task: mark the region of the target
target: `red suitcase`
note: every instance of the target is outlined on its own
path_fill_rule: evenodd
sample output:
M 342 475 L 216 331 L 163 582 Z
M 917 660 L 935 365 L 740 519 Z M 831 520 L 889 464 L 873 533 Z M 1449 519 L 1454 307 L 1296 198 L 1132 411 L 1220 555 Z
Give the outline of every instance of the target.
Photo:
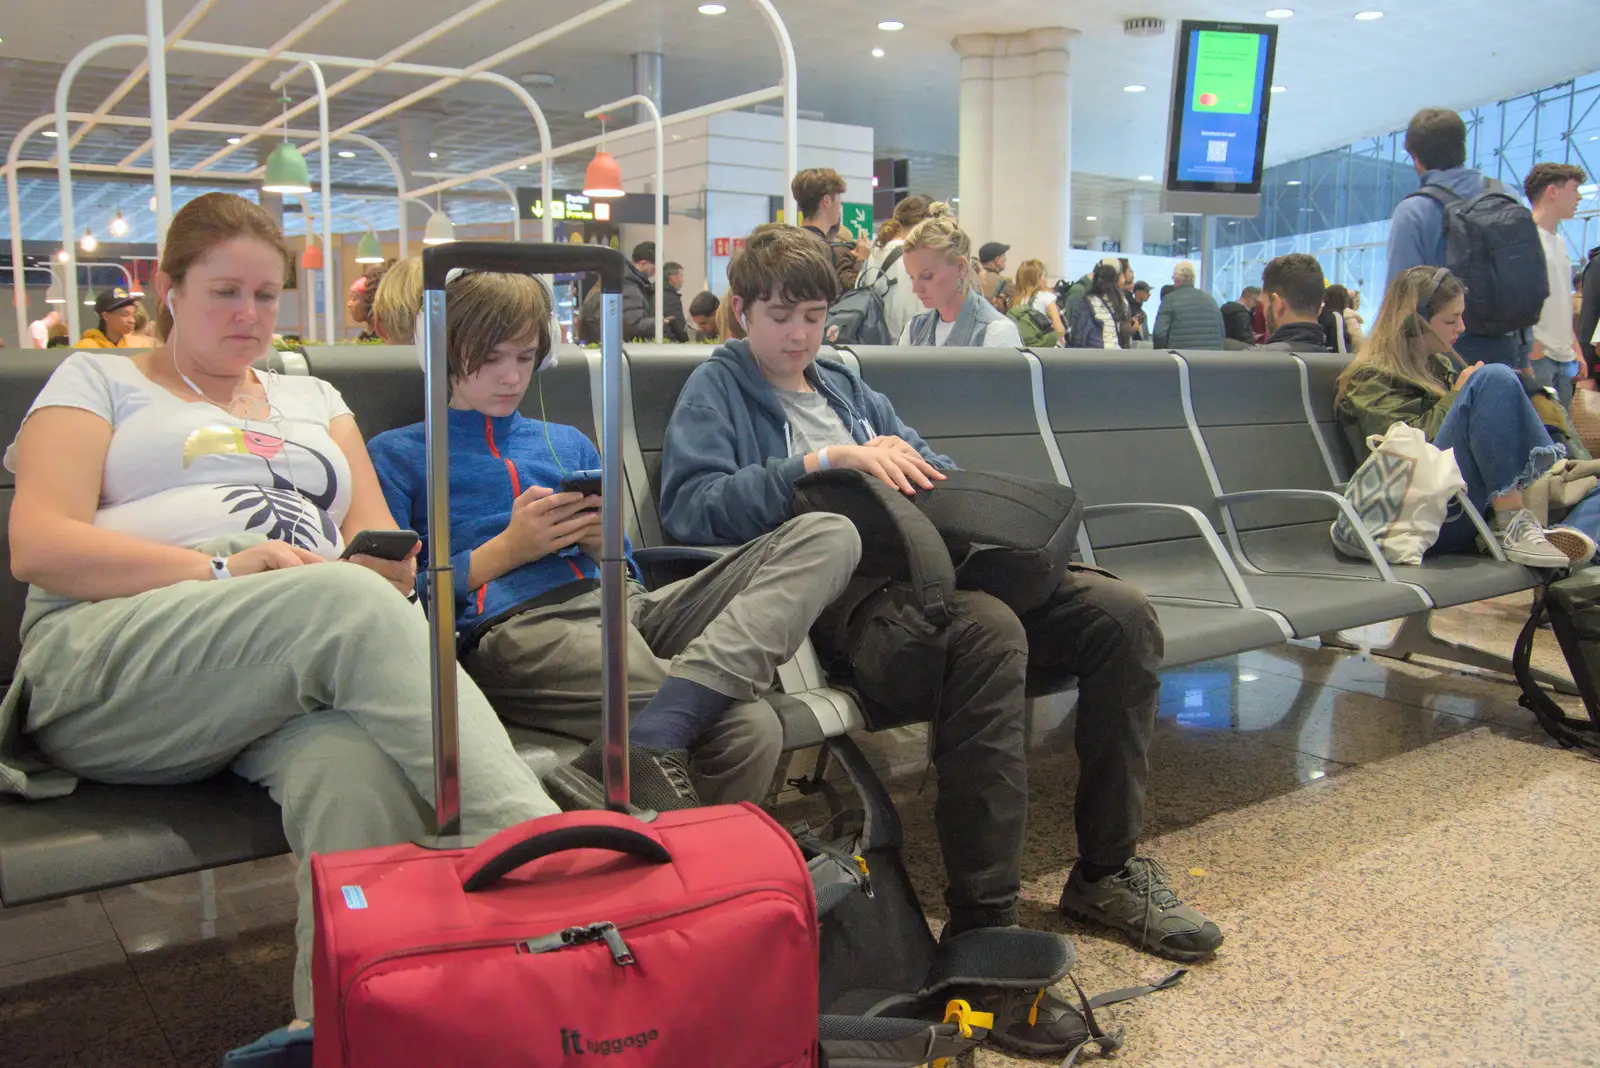
M 315 856 L 311 862 L 316 924 L 314 960 L 315 1068 L 478 1068 L 608 1063 L 655 1068 L 784 1068 L 817 1065 L 818 932 L 812 879 L 792 838 L 753 805 L 721 806 L 660 815 L 647 822 L 627 814 L 624 604 L 621 475 L 620 253 L 595 246 L 458 243 L 424 251 L 423 350 L 427 369 L 430 541 L 438 841 Z M 598 270 L 603 285 L 603 597 L 607 812 L 573 812 L 529 821 L 474 844 L 459 839 L 453 620 L 448 538 L 447 464 L 444 409 L 444 286 L 455 267 L 526 273 Z

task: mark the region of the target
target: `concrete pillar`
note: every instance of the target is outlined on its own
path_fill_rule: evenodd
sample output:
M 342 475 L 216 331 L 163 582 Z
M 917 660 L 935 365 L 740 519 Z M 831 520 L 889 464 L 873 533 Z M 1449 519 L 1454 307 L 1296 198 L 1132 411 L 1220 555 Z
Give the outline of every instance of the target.
M 660 52 L 654 53 L 636 53 L 632 56 L 634 81 L 634 93 L 647 97 L 655 104 L 658 110 L 662 110 L 662 79 L 663 57 Z M 650 121 L 650 116 L 644 108 L 638 105 L 634 105 L 633 123 L 644 123 Z
M 1064 28 L 1043 28 L 1012 34 L 975 34 L 959 36 L 951 43 L 961 58 L 959 149 L 960 219 L 975 245 L 997 240 L 1014 246 L 1010 259 L 1041 258 L 1052 273 L 1064 270 L 1071 243 L 1070 178 L 1070 84 L 1069 45 L 1077 31 Z
M 1122 205 L 1123 212 L 1121 242 L 1122 254 L 1125 256 L 1142 254 L 1144 250 L 1144 214 L 1145 196 L 1137 191 L 1124 194 Z

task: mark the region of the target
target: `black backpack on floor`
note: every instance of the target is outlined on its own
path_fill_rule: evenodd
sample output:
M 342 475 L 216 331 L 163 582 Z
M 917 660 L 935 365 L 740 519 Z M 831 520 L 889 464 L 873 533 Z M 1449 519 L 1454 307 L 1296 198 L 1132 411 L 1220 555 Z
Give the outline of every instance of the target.
M 1519 703 L 1535 715 L 1544 730 L 1564 748 L 1575 748 L 1600 757 L 1600 570 L 1591 569 L 1554 583 L 1535 593 L 1532 611 L 1514 646 L 1513 669 L 1521 690 Z M 1589 720 L 1569 717 L 1533 677 L 1531 663 L 1532 646 L 1541 624 L 1547 617 L 1584 703 Z
M 1466 326 L 1472 334 L 1494 336 L 1532 327 L 1539 319 L 1550 290 L 1542 243 L 1530 210 L 1500 182 L 1486 178 L 1483 191 L 1467 199 L 1440 185 L 1430 184 L 1408 195 L 1432 198 L 1443 208 L 1446 248 L 1443 266 L 1463 282 L 1466 288 Z

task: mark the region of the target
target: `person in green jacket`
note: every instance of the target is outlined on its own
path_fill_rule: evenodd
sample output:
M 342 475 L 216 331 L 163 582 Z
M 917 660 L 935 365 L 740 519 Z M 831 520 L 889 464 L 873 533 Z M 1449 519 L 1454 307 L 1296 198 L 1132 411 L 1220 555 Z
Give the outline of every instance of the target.
M 1505 365 L 1464 364 L 1452 347 L 1464 330 L 1465 287 L 1446 269 L 1423 266 L 1404 270 L 1388 289 L 1379 315 L 1361 350 L 1339 378 L 1335 410 L 1361 455 L 1368 436 L 1382 436 L 1397 422 L 1417 428 L 1439 449 L 1452 449 L 1473 507 L 1492 510 L 1491 526 L 1509 560 L 1535 567 L 1564 567 L 1590 559 L 1595 551 L 1594 533 L 1600 532 L 1600 498 L 1592 495 L 1571 512 L 1566 526 L 1544 529 L 1523 506 L 1522 490 L 1546 472 L 1566 451 L 1552 440 L 1528 396 L 1522 377 Z M 1476 528 L 1462 515 L 1446 523 L 1430 553 L 1468 550 L 1475 544 Z

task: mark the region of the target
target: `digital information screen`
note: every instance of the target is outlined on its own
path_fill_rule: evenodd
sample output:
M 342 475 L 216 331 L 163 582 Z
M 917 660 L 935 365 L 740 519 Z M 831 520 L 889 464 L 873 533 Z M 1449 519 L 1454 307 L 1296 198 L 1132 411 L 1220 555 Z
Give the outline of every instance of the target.
M 557 221 L 623 223 L 650 223 L 654 222 L 655 194 L 629 193 L 617 198 L 591 198 L 579 192 L 553 190 L 552 218 Z M 545 207 L 537 189 L 520 187 L 516 190 L 520 215 L 526 219 L 543 219 Z M 663 198 L 663 217 L 667 216 L 670 198 Z
M 1252 25 L 1184 20 L 1181 25 L 1176 62 L 1165 188 L 1177 191 L 1259 193 L 1277 32 L 1276 25 Z

